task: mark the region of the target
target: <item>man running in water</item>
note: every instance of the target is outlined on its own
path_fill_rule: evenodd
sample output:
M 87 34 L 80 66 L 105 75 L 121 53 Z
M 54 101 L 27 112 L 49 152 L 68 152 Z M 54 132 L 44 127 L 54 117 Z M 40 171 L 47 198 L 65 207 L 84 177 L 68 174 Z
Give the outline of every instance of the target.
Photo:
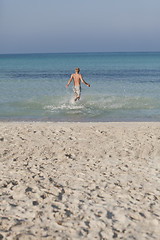
M 75 100 L 73 101 L 76 101 L 80 99 L 81 91 L 81 81 L 89 87 L 90 87 L 90 84 L 86 83 L 83 79 L 81 74 L 79 74 L 80 70 L 81 69 L 77 68 L 75 70 L 75 74 L 72 74 L 70 79 L 69 80 L 67 86 L 66 84 L 66 88 L 68 87 L 72 80 L 73 78 L 74 87 L 73 85 L 73 90 L 75 94 Z

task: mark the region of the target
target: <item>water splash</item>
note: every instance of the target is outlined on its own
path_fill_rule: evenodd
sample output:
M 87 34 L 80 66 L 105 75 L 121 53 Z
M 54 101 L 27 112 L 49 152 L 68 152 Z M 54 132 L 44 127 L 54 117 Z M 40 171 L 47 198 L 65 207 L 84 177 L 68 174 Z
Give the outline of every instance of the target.
M 155 101 L 154 99 L 145 98 L 141 97 L 133 97 L 111 96 L 100 96 L 100 98 L 97 94 L 97 96 L 84 96 L 83 98 L 76 102 L 74 102 L 74 98 L 72 97 L 68 99 L 65 97 L 61 99 L 59 99 L 59 102 L 55 101 L 54 103 L 47 105 L 44 106 L 44 110 L 54 113 L 54 112 L 58 113 L 69 114 L 74 114 L 80 113 L 85 116 L 87 115 L 90 116 L 94 116 L 106 114 L 107 112 L 111 111 L 122 110 L 120 111 L 134 110 L 138 110 L 155 109 L 160 107 L 160 103 Z

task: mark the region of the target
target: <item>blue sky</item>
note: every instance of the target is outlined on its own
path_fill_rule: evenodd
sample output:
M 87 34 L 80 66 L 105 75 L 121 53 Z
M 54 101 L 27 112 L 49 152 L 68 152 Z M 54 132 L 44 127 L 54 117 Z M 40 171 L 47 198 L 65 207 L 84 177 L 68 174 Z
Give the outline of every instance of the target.
M 160 51 L 160 0 L 0 0 L 0 53 L 26 53 L 59 52 L 106 52 L 129 51 Z

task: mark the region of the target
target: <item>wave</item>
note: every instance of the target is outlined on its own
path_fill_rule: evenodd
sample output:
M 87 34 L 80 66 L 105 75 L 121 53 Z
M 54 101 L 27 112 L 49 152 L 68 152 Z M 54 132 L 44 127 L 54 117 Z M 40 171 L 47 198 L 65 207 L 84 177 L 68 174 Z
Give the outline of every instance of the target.
M 74 102 L 74 97 L 71 97 L 69 94 L 64 96 L 45 96 L 41 98 L 33 98 L 26 100 L 22 101 L 18 101 L 6 102 L 0 105 L 1 112 L 0 113 L 0 118 L 8 118 L 30 120 L 39 120 L 64 121 L 96 121 L 100 120 L 105 121 L 121 121 L 122 119 L 128 121 L 137 119 L 140 120 L 160 120 L 160 99 L 156 99 L 136 96 L 122 96 L 90 95 L 83 95 L 80 101 Z
M 59 99 L 59 103 L 57 100 L 52 103 L 44 106 L 43 109 L 51 113 L 58 113 L 75 114 L 80 113 L 85 115 L 89 115 L 96 116 L 100 114 L 104 114 L 105 112 L 112 111 L 121 110 L 125 111 L 130 110 L 145 110 L 160 109 L 160 103 L 159 101 L 155 99 L 147 98 L 132 96 L 125 97 L 121 96 L 100 96 L 102 97 L 96 96 L 84 96 L 80 101 L 76 102 L 75 103 L 73 98 L 69 99 L 66 98 L 66 97 Z

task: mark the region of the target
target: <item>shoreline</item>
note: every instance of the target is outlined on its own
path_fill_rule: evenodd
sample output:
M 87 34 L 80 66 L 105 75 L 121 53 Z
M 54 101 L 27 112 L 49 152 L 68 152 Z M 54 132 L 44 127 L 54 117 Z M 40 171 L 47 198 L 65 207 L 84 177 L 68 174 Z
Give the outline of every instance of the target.
M 58 239 L 114 239 L 158 240 L 160 235 L 160 173 L 160 122 L 37 122 L 19 122 L 0 122 L 0 201 L 1 205 L 0 214 L 0 239 L 7 239 Z
M 85 121 L 87 120 L 81 121 L 62 121 L 56 120 L 58 121 L 44 120 L 18 120 L 20 119 L 12 120 L 14 119 L 4 120 L 0 119 L 0 123 L 19 123 L 17 122 L 22 123 L 53 123 L 54 124 L 59 123 L 76 123 L 74 124 L 79 123 L 100 123 L 101 124 L 114 123 L 112 124 L 117 123 L 150 123 L 148 124 L 153 123 L 160 123 L 160 121 L 157 120 L 153 121 L 154 120 L 149 121 L 145 120 L 139 121 L 140 120 L 134 121 L 135 120 L 127 121 L 123 121 L 125 120 L 119 121 L 120 120 L 116 121 L 115 120 L 113 121 L 89 121 L 91 120 Z
M 101 122 L 103 121 L 99 122 L 86 121 L 82 122 L 72 122 L 62 121 L 64 122 L 59 121 L 55 122 L 51 121 L 0 121 L 0 124 L 4 124 L 10 125 L 14 124 L 31 125 L 39 125 L 37 124 L 44 125 L 53 125 L 53 127 L 57 125 L 62 125 L 63 127 L 63 123 L 65 125 L 97 125 L 101 126 L 101 125 L 105 126 L 106 124 L 106 127 L 112 125 L 113 127 L 116 126 L 121 125 L 119 126 L 127 125 L 129 126 L 134 125 L 141 126 L 146 125 L 150 126 L 159 125 L 160 127 L 160 121 L 149 121 L 151 122 L 144 121 L 140 122 L 142 121 L 133 122 L 135 121 L 124 122 L 126 121 L 117 121 Z

